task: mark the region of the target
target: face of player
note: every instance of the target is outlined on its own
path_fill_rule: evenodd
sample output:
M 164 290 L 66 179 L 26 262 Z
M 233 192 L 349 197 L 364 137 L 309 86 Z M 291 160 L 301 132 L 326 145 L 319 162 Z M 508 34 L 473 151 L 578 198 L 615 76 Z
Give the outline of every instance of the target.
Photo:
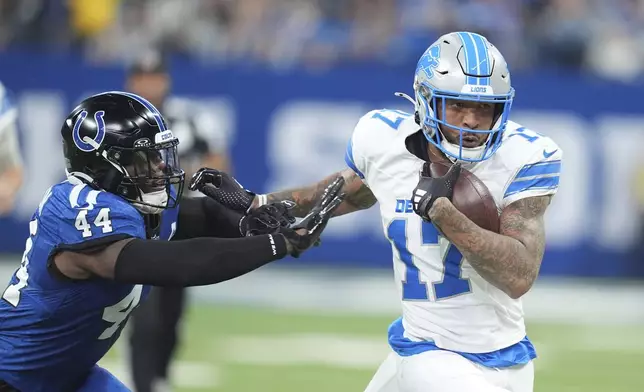
M 143 193 L 148 193 L 161 191 L 166 189 L 168 175 L 172 175 L 176 171 L 178 171 L 178 163 L 176 160 L 176 148 L 173 147 L 160 150 L 138 151 L 134 152 L 132 163 L 125 166 L 129 175 L 134 178 L 138 186 Z
M 141 96 L 148 100 L 155 106 L 160 106 L 164 100 L 168 92 L 169 86 L 169 80 L 168 75 L 161 73 L 142 73 L 140 74 L 134 74 L 128 79 L 126 88 L 131 92 Z
M 471 101 L 452 99 L 446 99 L 442 102 L 438 101 L 437 110 L 438 118 L 448 124 L 465 129 L 478 130 L 490 130 L 493 125 L 495 111 L 494 104 Z M 480 146 L 486 142 L 489 135 L 488 133 L 473 133 L 463 132 L 463 147 L 472 148 Z M 460 134 L 459 130 L 441 123 L 441 130 L 447 141 L 455 145 L 459 145 Z

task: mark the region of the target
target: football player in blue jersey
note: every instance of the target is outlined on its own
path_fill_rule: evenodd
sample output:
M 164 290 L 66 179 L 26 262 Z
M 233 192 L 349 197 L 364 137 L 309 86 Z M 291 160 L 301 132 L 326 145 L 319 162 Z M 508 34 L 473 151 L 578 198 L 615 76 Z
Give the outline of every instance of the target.
M 21 264 L 3 294 L 0 303 L 0 391 L 41 392 L 97 392 L 130 391 L 121 382 L 97 364 L 118 338 L 130 314 L 148 293 L 149 286 L 191 286 L 212 284 L 237 277 L 287 255 L 297 256 L 317 242 L 331 214 L 342 201 L 342 180 L 338 179 L 321 198 L 316 210 L 296 226 L 285 205 L 277 204 L 243 214 L 231 211 L 207 197 L 181 198 L 184 176 L 177 159 L 177 140 L 156 108 L 140 96 L 122 92 L 108 92 L 89 97 L 73 110 L 61 128 L 68 178 L 49 188 L 32 218 Z

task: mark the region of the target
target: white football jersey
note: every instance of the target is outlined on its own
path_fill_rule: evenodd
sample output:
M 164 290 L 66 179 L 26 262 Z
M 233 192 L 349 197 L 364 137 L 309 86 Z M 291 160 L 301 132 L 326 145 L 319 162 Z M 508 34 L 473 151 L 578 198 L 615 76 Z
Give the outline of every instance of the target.
M 392 244 L 395 277 L 402 300 L 403 322 L 406 337 L 413 341 L 433 340 L 439 348 L 469 353 L 485 353 L 508 347 L 522 340 L 526 336 L 521 299 L 515 300 L 483 279 L 467 262 L 456 247 L 440 236 L 432 224 L 424 221 L 414 213 L 410 197 L 417 184 L 424 161 L 408 151 L 405 144 L 406 138 L 420 130 L 412 114 L 391 110 L 376 110 L 364 115 L 356 126 L 347 150 L 347 164 L 359 174 L 378 200 L 385 235 Z M 492 157 L 467 168 L 486 184 L 494 198 L 499 211 L 514 201 L 528 197 L 555 194 L 558 188 L 562 151 L 550 138 L 540 135 L 513 122 L 509 122 L 501 146 Z

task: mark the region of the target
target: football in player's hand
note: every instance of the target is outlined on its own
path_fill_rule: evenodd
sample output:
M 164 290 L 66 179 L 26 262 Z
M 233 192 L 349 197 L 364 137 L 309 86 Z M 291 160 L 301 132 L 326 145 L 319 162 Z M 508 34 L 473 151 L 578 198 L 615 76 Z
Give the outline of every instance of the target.
M 499 233 L 499 217 L 494 199 L 486 185 L 470 171 L 462 168 L 460 175 L 454 187 L 454 191 L 452 201 L 455 207 L 480 227 L 495 232 Z M 439 177 L 445 175 L 451 166 L 451 163 L 441 162 L 434 162 L 430 164 L 430 172 L 432 177 Z

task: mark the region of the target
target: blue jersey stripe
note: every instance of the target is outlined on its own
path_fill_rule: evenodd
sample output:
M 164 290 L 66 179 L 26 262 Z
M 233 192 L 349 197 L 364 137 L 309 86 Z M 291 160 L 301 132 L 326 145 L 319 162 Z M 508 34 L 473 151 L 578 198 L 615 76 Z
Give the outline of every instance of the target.
M 561 170 L 561 160 L 555 161 L 549 161 L 526 165 L 521 169 L 515 177 L 515 179 L 527 178 L 531 177 L 549 175 L 555 174 L 559 174 Z
M 559 185 L 559 176 L 553 176 L 551 177 L 542 177 L 524 181 L 520 180 L 517 180 L 511 183 L 504 194 L 504 198 L 514 194 L 526 191 L 533 190 L 539 190 L 556 189 Z

